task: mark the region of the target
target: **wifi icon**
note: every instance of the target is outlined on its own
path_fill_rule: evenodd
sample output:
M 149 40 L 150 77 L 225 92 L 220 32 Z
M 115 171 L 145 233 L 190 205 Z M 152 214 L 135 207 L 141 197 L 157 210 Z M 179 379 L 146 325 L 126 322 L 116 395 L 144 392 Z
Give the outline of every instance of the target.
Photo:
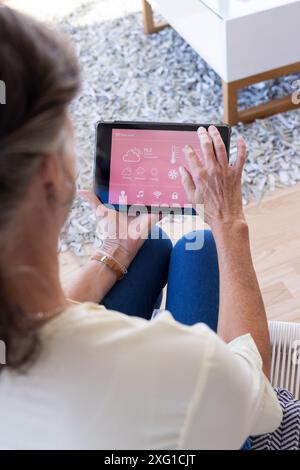
M 154 191 L 153 194 L 156 198 L 156 199 L 160 199 L 159 198 L 162 194 L 162 192 L 158 191 Z

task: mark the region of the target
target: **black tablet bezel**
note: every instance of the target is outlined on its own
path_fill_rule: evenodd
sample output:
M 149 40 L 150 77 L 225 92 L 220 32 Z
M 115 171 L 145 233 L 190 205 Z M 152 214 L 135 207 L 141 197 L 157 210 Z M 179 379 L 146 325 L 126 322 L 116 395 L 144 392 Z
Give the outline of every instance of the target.
M 169 207 L 156 205 L 150 206 L 139 205 L 129 206 L 121 206 L 117 204 L 111 204 L 108 202 L 109 196 L 110 160 L 111 152 L 112 130 L 115 129 L 162 130 L 181 131 L 188 131 L 195 132 L 201 126 L 208 129 L 209 124 L 180 123 L 146 122 L 122 121 L 99 121 L 96 125 L 96 142 L 94 166 L 94 190 L 102 203 L 110 207 L 114 207 L 116 210 L 127 211 L 129 207 L 135 212 L 150 211 L 159 213 L 170 214 L 196 214 L 192 208 L 185 208 L 169 206 Z M 231 126 L 223 125 L 216 125 L 222 137 L 225 144 L 228 156 L 229 156 L 231 132 Z

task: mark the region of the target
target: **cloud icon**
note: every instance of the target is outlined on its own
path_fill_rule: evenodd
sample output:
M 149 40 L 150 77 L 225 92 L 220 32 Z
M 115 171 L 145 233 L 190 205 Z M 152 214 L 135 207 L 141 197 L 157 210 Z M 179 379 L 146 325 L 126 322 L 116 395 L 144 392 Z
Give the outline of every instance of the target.
M 141 158 L 140 151 L 139 149 L 135 147 L 126 152 L 123 156 L 123 161 L 126 162 L 139 162 Z

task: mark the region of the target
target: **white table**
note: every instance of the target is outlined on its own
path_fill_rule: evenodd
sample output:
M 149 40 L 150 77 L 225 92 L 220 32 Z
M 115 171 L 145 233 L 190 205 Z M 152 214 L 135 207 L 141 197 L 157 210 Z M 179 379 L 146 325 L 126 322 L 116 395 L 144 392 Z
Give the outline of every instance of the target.
M 300 0 L 147 0 L 142 0 L 144 9 L 144 22 L 146 34 L 157 32 L 168 24 L 172 26 L 218 74 L 223 82 L 224 110 L 224 121 L 231 125 L 241 121 L 246 122 L 296 108 L 299 104 L 293 102 L 291 96 L 278 99 L 245 110 L 239 111 L 237 107 L 237 96 L 238 90 L 258 82 L 300 71 Z M 166 19 L 167 23 L 154 25 L 152 6 Z

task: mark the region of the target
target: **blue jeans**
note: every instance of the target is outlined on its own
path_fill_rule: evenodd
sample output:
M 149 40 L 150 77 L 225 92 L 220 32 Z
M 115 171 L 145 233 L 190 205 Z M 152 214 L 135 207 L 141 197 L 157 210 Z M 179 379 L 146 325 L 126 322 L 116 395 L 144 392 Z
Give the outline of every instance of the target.
M 155 225 L 152 234 L 153 236 L 146 240 L 143 246 L 132 263 L 125 278 L 118 282 L 105 297 L 102 302 L 107 308 L 119 311 L 127 314 L 150 319 L 155 308 L 159 308 L 161 302 L 163 289 L 168 282 L 167 292 L 166 309 L 170 311 L 175 319 L 184 324 L 191 325 L 201 322 L 207 324 L 212 330 L 217 331 L 219 304 L 219 274 L 217 253 L 214 239 L 210 231 L 203 231 L 204 243 L 202 248 L 197 250 L 186 250 L 186 243 L 192 243 L 192 234 L 179 240 L 174 247 L 165 233 Z M 250 448 L 248 440 L 242 449 L 247 450 Z
M 192 242 L 191 237 L 180 239 L 173 248 L 171 241 L 162 230 L 155 226 L 153 230 L 153 238 L 147 239 L 131 265 L 127 275 L 111 289 L 102 302 L 107 308 L 120 311 L 126 314 L 150 319 L 154 309 L 159 308 L 161 301 L 161 292 L 168 282 L 166 307 L 177 321 L 190 325 L 200 322 L 204 322 L 216 332 L 218 319 L 219 299 L 219 277 L 218 262 L 214 239 L 210 231 L 204 231 L 204 244 L 202 249 L 189 251 L 185 249 L 185 241 Z

